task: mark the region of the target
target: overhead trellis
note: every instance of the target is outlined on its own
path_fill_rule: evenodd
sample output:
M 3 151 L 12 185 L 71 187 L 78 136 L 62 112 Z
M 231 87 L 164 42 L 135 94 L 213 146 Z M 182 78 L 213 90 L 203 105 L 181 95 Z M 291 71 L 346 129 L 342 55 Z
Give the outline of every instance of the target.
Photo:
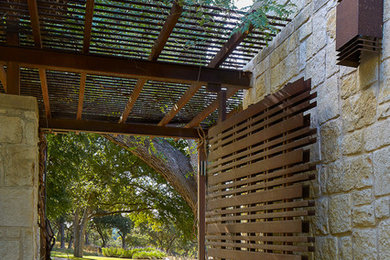
M 58 119 L 79 120 L 93 120 L 111 123 L 139 123 L 150 125 L 191 128 L 201 125 L 206 128 L 216 121 L 217 94 L 206 90 L 207 83 L 228 84 L 227 95 L 227 113 L 239 107 L 242 97 L 242 89 L 248 87 L 250 74 L 242 71 L 243 67 L 264 47 L 274 34 L 251 28 L 245 32 L 232 33 L 240 25 L 244 12 L 228 10 L 219 7 L 190 5 L 179 6 L 175 1 L 78 0 L 0 0 L 1 22 L 0 27 L 0 62 L 2 62 L 0 76 L 13 73 L 8 70 L 9 64 L 16 64 L 20 70 L 20 94 L 38 97 L 41 115 L 46 127 L 50 129 L 50 120 Z M 150 62 L 141 65 L 140 72 L 131 73 L 133 67 L 123 68 L 121 73 L 113 73 L 108 64 L 115 64 L 116 59 L 123 65 L 125 60 L 130 64 L 138 60 Z M 165 74 L 166 63 L 183 65 L 186 70 L 182 72 Z M 94 70 L 97 66 L 87 57 L 103 57 L 111 60 L 101 60 L 106 65 L 105 69 Z M 55 59 L 57 54 L 64 60 L 71 59 L 69 55 L 80 54 L 80 60 L 58 64 Z M 272 24 L 278 28 L 284 27 L 289 20 L 270 17 Z M 35 57 L 46 57 L 35 61 L 30 54 L 30 49 L 40 49 Z M 2 76 L 1 92 L 8 92 L 6 84 L 6 76 Z M 11 42 L 9 35 L 15 35 L 15 23 L 17 28 L 18 43 Z M 17 57 L 11 53 L 25 53 L 25 57 Z M 226 81 L 226 75 L 231 75 L 231 81 Z M 78 62 L 86 66 L 72 66 Z M 46 56 L 53 56 L 52 60 Z

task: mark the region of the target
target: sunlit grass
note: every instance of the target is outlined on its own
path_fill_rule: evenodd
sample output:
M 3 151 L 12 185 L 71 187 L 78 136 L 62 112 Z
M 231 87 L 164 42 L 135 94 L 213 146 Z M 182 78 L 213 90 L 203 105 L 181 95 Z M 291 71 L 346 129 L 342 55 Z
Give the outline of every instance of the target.
M 52 251 L 51 256 L 54 257 L 69 259 L 76 260 L 119 260 L 117 259 L 125 260 L 130 258 L 116 258 L 112 257 L 96 256 L 87 255 L 82 258 L 76 257 L 74 257 L 72 252 L 70 251 L 68 252 Z

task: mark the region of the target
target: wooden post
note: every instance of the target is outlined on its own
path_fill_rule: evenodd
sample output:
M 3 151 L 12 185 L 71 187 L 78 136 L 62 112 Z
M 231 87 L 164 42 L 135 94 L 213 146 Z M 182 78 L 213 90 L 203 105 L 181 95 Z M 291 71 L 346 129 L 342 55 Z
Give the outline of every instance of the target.
M 226 118 L 226 100 L 227 98 L 226 89 L 221 88 L 218 93 L 218 100 L 219 104 L 218 109 L 218 122 L 221 122 L 225 120 Z
M 205 221 L 206 199 L 206 179 L 207 161 L 207 157 L 204 144 L 200 144 L 198 147 L 198 207 L 197 211 L 198 215 L 198 258 L 200 260 L 205 260 L 206 254 L 205 240 L 206 226 Z
M 19 66 L 17 63 L 13 62 L 7 62 L 7 74 L 6 72 L 7 78 L 7 85 L 6 90 L 7 88 L 7 94 L 21 95 L 20 94 L 20 73 Z M 10 46 L 18 46 L 19 44 L 19 28 L 18 21 L 7 21 L 7 45 Z

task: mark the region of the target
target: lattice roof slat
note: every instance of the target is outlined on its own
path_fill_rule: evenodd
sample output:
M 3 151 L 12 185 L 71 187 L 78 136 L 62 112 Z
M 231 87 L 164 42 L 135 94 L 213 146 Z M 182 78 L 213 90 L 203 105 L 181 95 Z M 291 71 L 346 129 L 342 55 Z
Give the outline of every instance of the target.
M 139 0 L 135 1 L 121 0 L 88 0 L 94 9 L 92 15 L 86 15 L 86 0 L 37 0 L 39 25 L 35 24 L 32 29 L 30 17 L 34 12 L 29 11 L 27 1 L 0 0 L 1 21 L 0 26 L 0 45 L 6 46 L 7 22 L 19 22 L 19 43 L 21 47 L 37 47 L 41 36 L 43 48 L 59 51 L 68 51 L 79 53 L 88 51 L 90 55 L 101 55 L 148 60 L 155 44 L 163 32 L 163 27 L 170 15 L 173 1 L 166 1 Z M 45 70 L 48 88 L 48 99 L 53 117 L 75 118 L 82 105 L 82 119 L 95 119 L 113 122 L 118 121 L 137 83 L 137 79 L 116 76 L 88 75 L 80 78 L 80 73 L 49 70 Z M 231 38 L 232 30 L 241 23 L 244 12 L 230 10 L 209 6 L 184 6 L 179 18 L 170 32 L 157 61 L 203 66 L 209 66 Z M 158 124 L 166 113 L 174 108 L 179 99 L 188 92 L 191 85 L 184 83 L 159 82 L 148 79 L 136 100 L 126 123 L 139 123 Z M 227 57 L 221 57 L 217 67 L 241 70 L 267 43 L 264 36 L 271 33 L 253 29 L 232 47 Z M 196 92 L 190 96 L 181 110 L 175 112 L 174 118 L 170 119 L 170 125 L 185 126 L 207 107 L 215 103 L 216 93 L 207 92 L 204 86 L 199 85 Z M 37 96 L 42 116 L 44 113 L 43 100 L 38 70 L 31 68 L 21 68 L 21 94 Z M 234 96 L 227 101 L 227 112 L 238 107 L 242 98 L 242 91 L 230 91 Z M 210 113 L 201 125 L 207 128 L 210 123 L 215 121 L 216 113 L 209 109 Z M 284 26 L 288 21 L 277 17 L 269 17 L 274 19 L 272 25 L 279 27 Z M 200 8 L 204 12 L 202 17 L 195 15 Z M 80 83 L 85 93 L 80 94 Z M 4 92 L 4 87 L 0 85 L 0 92 Z M 83 82 L 79 79 L 85 79 L 85 90 Z

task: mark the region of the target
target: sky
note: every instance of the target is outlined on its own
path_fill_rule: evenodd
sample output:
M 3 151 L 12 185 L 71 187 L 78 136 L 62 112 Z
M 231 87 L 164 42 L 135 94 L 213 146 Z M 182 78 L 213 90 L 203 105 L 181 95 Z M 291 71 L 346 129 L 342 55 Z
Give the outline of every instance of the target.
M 235 0 L 236 6 L 240 8 L 248 6 L 253 4 L 253 0 Z

